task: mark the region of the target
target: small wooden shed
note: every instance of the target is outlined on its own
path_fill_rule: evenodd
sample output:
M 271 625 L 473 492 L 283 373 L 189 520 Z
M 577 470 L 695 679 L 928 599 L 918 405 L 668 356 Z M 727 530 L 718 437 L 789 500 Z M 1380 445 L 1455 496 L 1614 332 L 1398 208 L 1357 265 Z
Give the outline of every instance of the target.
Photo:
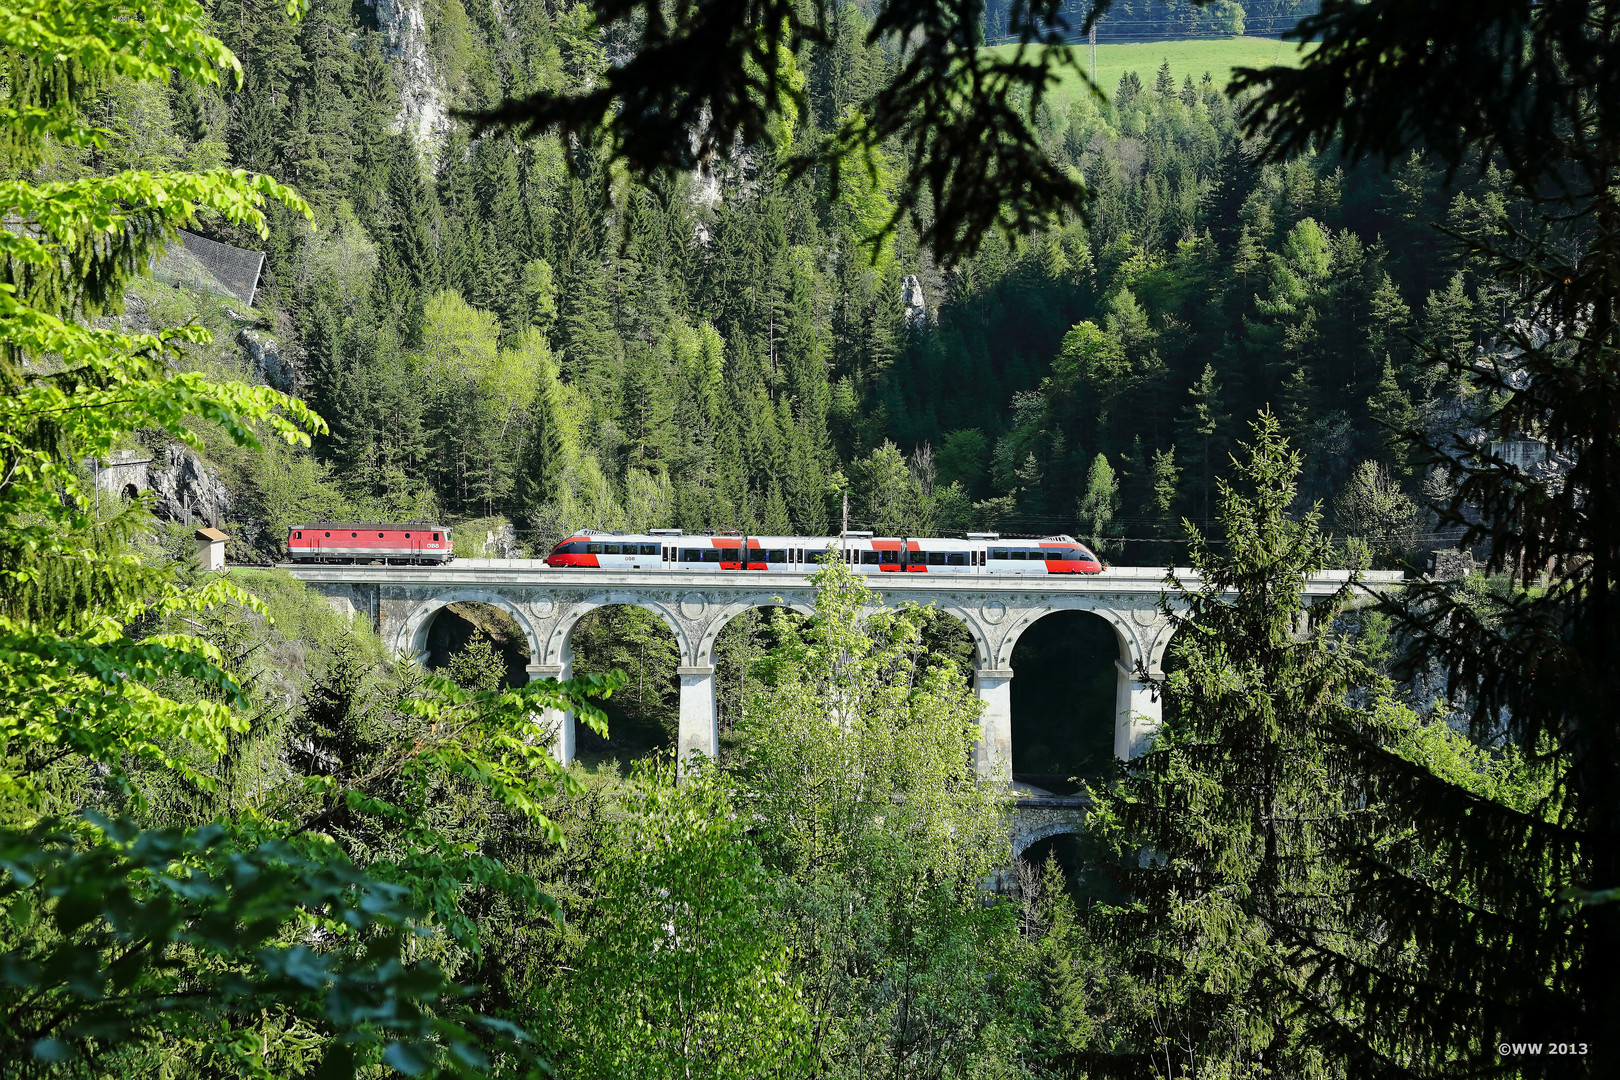
M 198 559 L 204 571 L 222 571 L 225 567 L 225 546 L 228 536 L 216 528 L 198 528 L 195 532 Z

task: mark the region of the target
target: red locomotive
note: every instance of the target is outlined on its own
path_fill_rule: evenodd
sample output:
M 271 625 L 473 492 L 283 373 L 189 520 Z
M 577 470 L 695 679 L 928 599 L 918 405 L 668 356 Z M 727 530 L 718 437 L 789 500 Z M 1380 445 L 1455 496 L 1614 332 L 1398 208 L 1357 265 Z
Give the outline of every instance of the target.
M 680 530 L 653 530 L 646 534 L 616 534 L 581 532 L 557 544 L 545 561 L 552 567 L 634 570 L 677 570 L 764 571 L 810 573 L 832 551 L 859 572 L 964 575 L 1019 575 L 1102 572 L 1103 564 L 1089 549 L 1066 534 L 1034 540 L 1004 540 L 996 533 L 970 533 L 965 540 L 934 538 L 877 538 L 869 532 L 849 532 L 840 537 L 807 537 L 720 535 L 683 535 Z
M 448 562 L 454 557 L 451 530 L 433 523 L 366 524 L 362 523 L 319 522 L 292 527 L 287 544 L 291 559 L 298 562 L 355 563 L 374 563 L 416 565 L 435 565 Z

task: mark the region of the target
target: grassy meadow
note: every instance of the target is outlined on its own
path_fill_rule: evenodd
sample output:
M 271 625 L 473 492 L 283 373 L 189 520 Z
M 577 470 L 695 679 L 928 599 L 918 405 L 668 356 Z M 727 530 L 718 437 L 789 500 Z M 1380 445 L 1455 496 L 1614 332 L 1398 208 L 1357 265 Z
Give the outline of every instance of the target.
M 1097 83 L 1110 95 L 1124 72 L 1134 70 L 1148 86 L 1159 66 L 1168 59 L 1178 86 L 1184 75 L 1190 74 L 1196 83 L 1207 70 L 1217 83 L 1224 86 L 1235 67 L 1261 67 L 1277 63 L 1293 64 L 1301 54 L 1297 43 L 1270 38 L 1236 37 L 1237 38 L 1099 44 L 1097 51 Z M 1082 80 L 1072 72 L 1065 71 L 1062 83 L 1053 91 L 1052 106 L 1061 112 L 1070 100 L 1085 90 Z M 1076 48 L 1081 65 L 1089 65 L 1089 50 L 1083 43 Z M 1017 46 L 993 46 L 995 51 L 1009 53 Z

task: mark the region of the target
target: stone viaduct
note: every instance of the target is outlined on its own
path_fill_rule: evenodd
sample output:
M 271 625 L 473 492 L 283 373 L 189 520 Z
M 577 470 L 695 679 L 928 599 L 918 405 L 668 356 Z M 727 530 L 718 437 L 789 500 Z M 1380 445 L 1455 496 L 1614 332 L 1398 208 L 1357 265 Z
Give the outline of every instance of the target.
M 745 571 L 633 571 L 553 569 L 540 560 L 459 559 L 441 568 L 289 564 L 287 570 L 344 612 L 367 618 L 396 655 L 425 658 L 429 628 L 437 611 L 451 603 L 475 600 L 510 613 L 528 639 L 530 679 L 571 675 L 570 636 L 580 617 L 607 605 L 634 605 L 656 613 L 673 633 L 680 654 L 679 754 L 718 754 L 714 645 L 728 620 L 753 608 L 779 606 L 810 613 L 815 593 L 804 575 Z M 1167 568 L 1112 567 L 1096 575 L 1029 576 L 873 574 L 866 578 L 882 604 L 929 604 L 961 621 L 974 641 L 974 691 L 984 704 L 975 765 L 986 779 L 1010 780 L 1012 756 L 1011 682 L 1013 649 L 1024 631 L 1045 614 L 1070 610 L 1091 611 L 1111 624 L 1118 646 L 1113 744 L 1116 757 L 1127 760 L 1143 751 L 1160 723 L 1161 708 L 1155 687 L 1174 625 L 1160 608 Z M 570 715 L 545 716 L 557 757 L 567 763 L 574 755 L 574 727 Z M 1327 572 L 1307 582 L 1307 597 L 1325 597 L 1344 585 L 1346 573 Z M 1038 835 L 1015 838 L 1015 850 L 1066 827 L 1037 815 L 1024 815 Z M 1364 574 L 1368 584 L 1393 584 L 1399 573 Z M 1178 569 L 1177 579 L 1195 587 L 1198 575 Z

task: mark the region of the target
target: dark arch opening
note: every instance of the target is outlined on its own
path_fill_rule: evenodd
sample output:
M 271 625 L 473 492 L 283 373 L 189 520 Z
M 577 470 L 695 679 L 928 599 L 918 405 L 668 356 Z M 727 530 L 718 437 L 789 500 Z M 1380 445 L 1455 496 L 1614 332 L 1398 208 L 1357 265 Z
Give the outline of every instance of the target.
M 622 671 L 626 677 L 625 687 L 599 703 L 609 720 L 605 739 L 582 723 L 575 724 L 576 758 L 590 768 L 612 767 L 676 746 L 679 715 L 679 677 L 680 651 L 672 630 L 656 612 L 633 605 L 606 605 L 592 610 L 581 617 L 570 632 L 569 643 L 574 676 Z
M 526 684 L 530 650 L 527 638 L 511 613 L 495 605 L 474 601 L 460 601 L 446 605 L 433 614 L 427 633 L 427 667 L 470 688 L 476 682 L 480 688 L 514 688 Z
M 1112 770 L 1113 758 L 1119 646 L 1116 631 L 1104 618 L 1086 611 L 1060 611 L 1043 616 L 1022 633 L 1013 651 L 1011 691 L 1012 767 L 1014 780 L 1059 794 L 1072 794 L 1079 786 L 1070 779 L 1101 778 Z
M 1123 879 L 1123 866 L 1083 832 L 1064 832 L 1033 842 L 1020 853 L 1016 870 L 1020 892 L 1029 895 L 1049 869 L 1055 869 L 1069 898 L 1082 909 L 1096 903 L 1118 904 L 1128 901 L 1129 895 L 1121 886 Z
M 139 488 L 133 483 L 128 483 L 123 486 L 122 494 L 123 498 L 130 501 L 133 501 L 139 498 Z
M 713 647 L 713 655 L 716 672 L 716 704 L 723 752 L 732 746 L 732 733 L 748 695 L 759 687 L 756 664 L 782 644 L 784 635 L 802 624 L 805 616 L 788 608 L 772 605 L 755 607 L 739 613 L 728 620 L 717 635 Z

